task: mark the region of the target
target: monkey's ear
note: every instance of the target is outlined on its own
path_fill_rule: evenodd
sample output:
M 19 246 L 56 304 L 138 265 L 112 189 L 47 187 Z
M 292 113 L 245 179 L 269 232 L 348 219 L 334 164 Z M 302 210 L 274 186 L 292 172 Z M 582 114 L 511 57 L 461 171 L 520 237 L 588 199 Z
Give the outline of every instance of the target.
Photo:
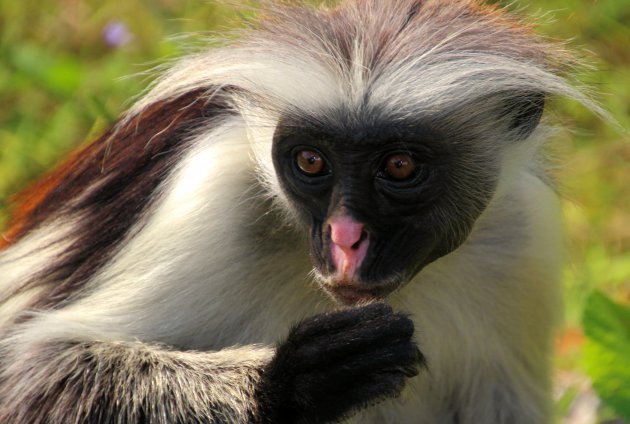
M 538 125 L 541 119 L 544 110 L 545 102 L 545 94 L 541 92 L 517 92 L 506 101 L 505 112 L 510 121 L 510 130 L 514 131 L 518 139 L 526 139 Z

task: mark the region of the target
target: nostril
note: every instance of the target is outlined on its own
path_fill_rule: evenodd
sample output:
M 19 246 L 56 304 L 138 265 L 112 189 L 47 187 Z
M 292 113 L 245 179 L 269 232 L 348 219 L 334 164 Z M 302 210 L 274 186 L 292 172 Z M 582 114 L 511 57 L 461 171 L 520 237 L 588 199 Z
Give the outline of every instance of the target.
M 368 235 L 367 231 L 363 230 L 362 231 L 359 240 L 352 245 L 351 248 L 351 249 L 356 250 L 358 249 L 363 241 L 367 239 Z

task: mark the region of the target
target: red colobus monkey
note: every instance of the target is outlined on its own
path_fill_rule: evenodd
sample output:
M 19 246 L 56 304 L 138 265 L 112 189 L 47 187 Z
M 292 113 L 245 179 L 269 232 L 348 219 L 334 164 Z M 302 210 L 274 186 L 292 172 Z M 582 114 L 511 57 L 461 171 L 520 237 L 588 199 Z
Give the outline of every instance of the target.
M 365 423 L 549 423 L 551 325 L 558 305 L 562 242 L 557 201 L 541 151 L 548 126 L 540 123 L 547 95 L 569 96 L 598 111 L 597 107 L 559 75 L 567 56 L 561 47 L 537 37 L 529 27 L 499 8 L 473 0 L 348 0 L 330 9 L 270 4 L 238 41 L 182 59 L 110 130 L 25 191 L 0 253 L 0 423 L 324 423 L 347 420 Z

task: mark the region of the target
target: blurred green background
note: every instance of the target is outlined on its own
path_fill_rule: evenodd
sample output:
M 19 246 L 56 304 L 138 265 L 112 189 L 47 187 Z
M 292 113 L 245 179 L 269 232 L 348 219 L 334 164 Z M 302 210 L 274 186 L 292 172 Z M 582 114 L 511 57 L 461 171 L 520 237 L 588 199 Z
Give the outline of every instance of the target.
M 239 25 L 240 13 L 232 7 L 212 1 L 190 0 L 45 0 L 33 1 L 0 0 L 0 228 L 6 225 L 8 196 L 62 159 L 71 149 L 88 140 L 113 122 L 150 81 L 145 70 L 186 53 L 183 34 L 208 35 L 208 31 L 221 32 Z M 579 424 L 626 418 L 630 423 L 630 313 L 624 306 L 630 304 L 630 136 L 574 103 L 553 99 L 551 115 L 569 129 L 558 134 L 552 142 L 561 160 L 556 172 L 562 188 L 568 232 L 569 260 L 565 275 L 566 301 L 566 322 L 558 337 L 556 361 L 556 391 L 558 422 Z M 581 71 L 579 79 L 587 84 L 623 127 L 630 130 L 630 0 L 535 0 L 510 2 L 510 8 L 526 16 L 535 17 L 541 33 L 553 38 L 572 40 L 569 45 L 588 57 L 593 69 Z

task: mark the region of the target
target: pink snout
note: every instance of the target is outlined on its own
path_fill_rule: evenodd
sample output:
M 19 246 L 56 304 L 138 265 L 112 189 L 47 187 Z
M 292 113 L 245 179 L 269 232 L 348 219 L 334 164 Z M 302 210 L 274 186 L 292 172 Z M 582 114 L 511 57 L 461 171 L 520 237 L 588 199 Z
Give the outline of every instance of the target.
M 364 225 L 348 215 L 341 215 L 330 219 L 328 223 L 330 225 L 331 237 L 331 250 L 332 258 L 336 268 L 337 277 L 343 280 L 352 280 L 365 258 L 369 244 L 369 237 Z

